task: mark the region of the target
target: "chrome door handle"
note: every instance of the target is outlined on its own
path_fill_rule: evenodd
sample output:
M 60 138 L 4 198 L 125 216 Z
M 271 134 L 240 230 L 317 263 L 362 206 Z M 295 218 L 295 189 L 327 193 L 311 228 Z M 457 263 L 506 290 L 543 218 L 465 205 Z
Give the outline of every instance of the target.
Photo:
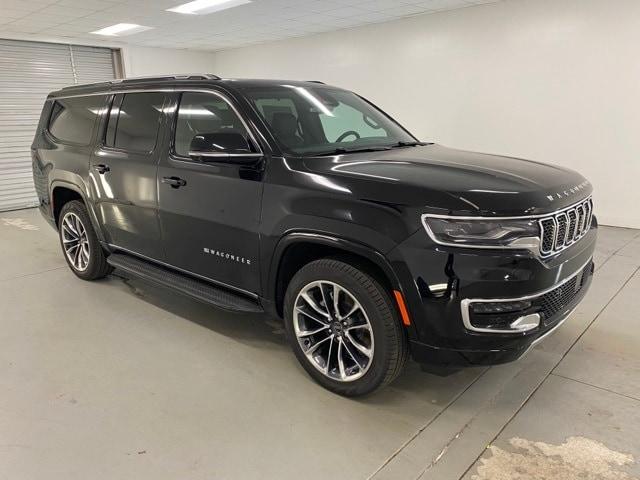
M 173 176 L 171 177 L 163 177 L 161 181 L 166 184 L 170 185 L 173 188 L 179 188 L 186 185 L 187 183 L 185 180 L 178 177 Z

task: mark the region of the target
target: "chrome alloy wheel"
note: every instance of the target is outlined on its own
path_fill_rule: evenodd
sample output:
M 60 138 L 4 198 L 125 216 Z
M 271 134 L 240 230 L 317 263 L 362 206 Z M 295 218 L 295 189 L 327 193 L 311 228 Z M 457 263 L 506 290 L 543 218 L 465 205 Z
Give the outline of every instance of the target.
M 333 282 L 323 280 L 311 282 L 301 289 L 296 299 L 293 315 L 293 324 L 296 337 L 302 350 L 312 365 L 330 379 L 345 382 L 357 380 L 367 372 L 372 362 L 374 353 L 374 339 L 371 324 L 363 307 L 347 289 Z
M 73 212 L 69 212 L 64 217 L 62 221 L 62 240 L 65 253 L 69 261 L 77 271 L 81 272 L 86 270 L 89 264 L 90 255 L 89 242 L 86 230 L 79 216 Z

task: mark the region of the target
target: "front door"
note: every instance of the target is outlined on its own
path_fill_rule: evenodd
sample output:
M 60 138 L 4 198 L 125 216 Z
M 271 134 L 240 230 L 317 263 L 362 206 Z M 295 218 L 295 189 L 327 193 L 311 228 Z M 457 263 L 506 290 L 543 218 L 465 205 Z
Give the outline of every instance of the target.
M 115 94 L 106 122 L 103 141 L 96 149 L 91 160 L 90 177 L 97 214 L 104 230 L 107 242 L 113 245 L 156 260 L 164 261 L 157 204 L 157 174 L 161 137 L 162 110 L 167 94 L 160 92 Z
M 170 137 L 158 171 L 158 186 L 159 210 L 167 263 L 171 265 L 241 291 L 258 294 L 260 290 L 259 253 L 259 226 L 263 185 L 263 162 L 248 166 L 218 161 L 212 162 L 203 157 L 195 158 L 188 156 L 194 137 L 202 134 L 241 133 L 258 149 L 257 143 L 252 137 L 246 124 L 228 98 L 214 91 L 186 91 L 174 97 L 175 107 L 166 109 L 170 114 L 168 118 L 172 125 Z

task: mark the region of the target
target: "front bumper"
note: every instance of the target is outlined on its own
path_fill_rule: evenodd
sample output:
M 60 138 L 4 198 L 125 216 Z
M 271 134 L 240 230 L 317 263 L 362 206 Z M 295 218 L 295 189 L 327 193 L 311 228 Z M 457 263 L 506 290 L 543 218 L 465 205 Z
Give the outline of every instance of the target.
M 401 282 L 408 306 L 412 323 L 409 334 L 412 357 L 421 363 L 451 367 L 498 364 L 515 360 L 561 325 L 584 297 L 589 288 L 593 272 L 593 255 L 597 233 L 597 223 L 594 219 L 592 227 L 580 241 L 553 257 L 542 259 L 530 252 L 509 250 L 495 251 L 448 247 L 432 244 L 423 231 L 419 231 L 390 253 L 389 258 Z M 484 310 L 479 314 L 473 311 L 478 302 L 499 309 L 504 304 L 508 313 L 502 311 L 487 315 Z M 523 317 L 539 319 L 537 323 L 517 322 Z

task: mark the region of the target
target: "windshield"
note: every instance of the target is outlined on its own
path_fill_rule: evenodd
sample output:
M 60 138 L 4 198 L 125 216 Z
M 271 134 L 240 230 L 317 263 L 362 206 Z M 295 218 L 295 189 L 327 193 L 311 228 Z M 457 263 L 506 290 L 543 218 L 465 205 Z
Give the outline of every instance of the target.
M 325 155 L 399 146 L 405 143 L 415 143 L 416 139 L 383 113 L 354 93 L 321 86 L 316 87 L 287 85 L 252 87 L 245 89 L 246 95 L 269 126 L 273 135 L 284 150 L 301 156 Z

